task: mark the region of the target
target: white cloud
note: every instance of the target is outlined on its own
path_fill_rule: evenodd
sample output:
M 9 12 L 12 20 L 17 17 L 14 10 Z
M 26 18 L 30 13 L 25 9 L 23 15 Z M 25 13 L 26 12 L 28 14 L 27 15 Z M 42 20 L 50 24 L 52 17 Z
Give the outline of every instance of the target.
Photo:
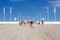
M 50 4 L 52 6 L 56 6 L 60 7 L 60 1 L 58 0 L 56 1 L 51 1 Z
M 12 2 L 20 2 L 24 0 L 22 0 L 9 0 Z

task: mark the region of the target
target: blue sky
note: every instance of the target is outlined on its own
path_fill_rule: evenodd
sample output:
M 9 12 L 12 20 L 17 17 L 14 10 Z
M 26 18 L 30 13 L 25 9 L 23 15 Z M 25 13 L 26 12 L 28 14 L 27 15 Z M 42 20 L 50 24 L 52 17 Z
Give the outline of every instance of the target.
M 6 18 L 5 16 L 5 21 L 10 21 L 10 7 L 12 7 L 12 21 L 14 21 L 15 16 L 18 22 L 18 20 L 26 20 L 28 20 L 26 19 L 35 20 L 39 20 L 40 17 L 40 21 L 44 16 L 45 21 L 48 21 L 47 8 L 48 6 L 49 8 L 49 21 L 54 21 L 55 18 L 54 13 L 54 7 L 56 7 L 56 14 L 57 18 L 56 16 L 56 21 L 60 21 L 60 10 L 59 12 L 60 8 L 60 2 L 57 2 L 60 0 L 0 0 L 0 21 L 4 21 L 4 17 L 3 10 L 4 6 L 6 10 L 5 9 L 5 14 Z

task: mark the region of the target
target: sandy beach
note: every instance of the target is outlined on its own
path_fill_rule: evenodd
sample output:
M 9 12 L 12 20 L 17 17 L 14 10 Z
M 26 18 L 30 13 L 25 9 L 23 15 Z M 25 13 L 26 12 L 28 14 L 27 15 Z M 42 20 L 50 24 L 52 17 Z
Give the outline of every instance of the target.
M 20 26 L 19 24 L 0 24 L 0 40 L 60 40 L 60 24 L 43 24 L 45 25 L 39 24 L 41 25 L 37 24 L 34 24 L 32 27 L 32 29 L 28 24 Z

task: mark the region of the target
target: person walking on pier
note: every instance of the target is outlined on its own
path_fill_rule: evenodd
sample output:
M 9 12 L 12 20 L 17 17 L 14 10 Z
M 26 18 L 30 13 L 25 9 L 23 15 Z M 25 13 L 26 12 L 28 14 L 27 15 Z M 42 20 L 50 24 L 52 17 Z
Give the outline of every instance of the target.
M 42 25 L 44 22 L 44 18 L 42 18 Z

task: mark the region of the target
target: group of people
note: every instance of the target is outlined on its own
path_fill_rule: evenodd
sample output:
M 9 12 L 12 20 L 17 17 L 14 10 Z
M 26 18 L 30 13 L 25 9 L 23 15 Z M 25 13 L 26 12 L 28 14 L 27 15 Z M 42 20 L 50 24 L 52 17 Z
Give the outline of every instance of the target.
M 20 23 L 19 21 L 19 25 L 24 25 L 22 24 L 26 25 L 24 24 L 30 24 L 31 27 L 34 22 L 30 20 L 24 21 L 23 19 Z
M 32 25 L 32 24 L 36 22 L 29 20 L 23 20 L 19 22 L 19 25 L 26 24 L 30 24 L 31 27 Z M 41 23 L 44 24 L 44 19 L 43 17 Z M 39 23 L 40 25 L 40 22 Z
M 31 27 L 33 23 L 37 23 L 31 20 L 23 20 L 19 22 L 19 25 L 25 24 L 23 25 L 27 24 L 30 24 Z M 44 19 L 43 17 L 41 23 L 44 24 Z M 39 23 L 40 25 L 40 22 Z
M 30 25 L 31 28 L 35 28 L 33 26 L 33 24 L 37 23 L 35 22 L 31 20 L 23 20 L 19 22 L 19 25 L 24 25 L 25 27 L 25 23 L 26 24 Z M 44 24 L 44 19 L 43 17 L 41 23 Z M 39 25 L 40 23 L 41 22 L 38 23 Z

